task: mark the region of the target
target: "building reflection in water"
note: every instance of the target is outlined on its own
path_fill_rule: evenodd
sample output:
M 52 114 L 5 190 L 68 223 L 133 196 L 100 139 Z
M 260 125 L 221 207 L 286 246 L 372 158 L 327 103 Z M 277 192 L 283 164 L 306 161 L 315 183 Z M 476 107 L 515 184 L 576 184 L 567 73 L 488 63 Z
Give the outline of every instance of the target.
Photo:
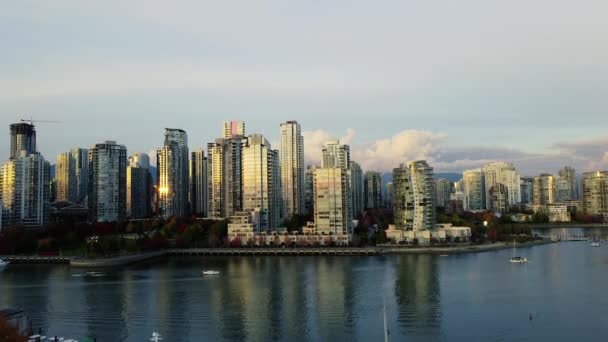
M 409 335 L 415 335 L 430 340 L 436 340 L 440 338 L 441 332 L 440 289 L 438 274 L 438 261 L 436 256 L 428 255 L 404 255 L 395 257 L 395 266 L 395 299 L 398 306 L 397 318 L 401 336 L 407 337 Z

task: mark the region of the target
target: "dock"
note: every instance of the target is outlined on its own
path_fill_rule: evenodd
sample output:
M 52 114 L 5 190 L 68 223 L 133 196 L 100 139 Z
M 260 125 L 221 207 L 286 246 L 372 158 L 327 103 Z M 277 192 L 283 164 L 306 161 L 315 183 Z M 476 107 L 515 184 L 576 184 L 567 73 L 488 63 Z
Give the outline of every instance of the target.
M 242 256 L 271 255 L 294 256 L 327 255 L 345 256 L 362 255 L 377 255 L 382 253 L 382 249 L 370 247 L 371 248 L 210 248 L 188 249 L 173 249 L 167 250 L 167 255 L 174 256 Z
M 69 257 L 55 256 L 21 256 L 10 255 L 6 256 L 0 256 L 0 259 L 7 261 L 13 264 L 70 264 L 71 260 Z

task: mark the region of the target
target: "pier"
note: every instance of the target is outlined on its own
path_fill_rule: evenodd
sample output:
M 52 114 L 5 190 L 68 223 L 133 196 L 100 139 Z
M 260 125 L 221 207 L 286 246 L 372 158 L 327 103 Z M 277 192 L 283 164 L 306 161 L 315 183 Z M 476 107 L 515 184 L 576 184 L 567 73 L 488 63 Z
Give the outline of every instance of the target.
M 11 255 L 7 256 L 0 256 L 0 259 L 7 261 L 13 264 L 69 264 L 71 260 L 69 257 L 55 256 L 18 256 Z
M 381 249 L 377 248 L 202 248 L 198 249 L 173 249 L 167 250 L 167 254 L 171 256 L 226 256 L 237 255 L 241 256 L 272 255 L 296 256 L 301 255 L 346 255 L 377 255 L 382 253 Z

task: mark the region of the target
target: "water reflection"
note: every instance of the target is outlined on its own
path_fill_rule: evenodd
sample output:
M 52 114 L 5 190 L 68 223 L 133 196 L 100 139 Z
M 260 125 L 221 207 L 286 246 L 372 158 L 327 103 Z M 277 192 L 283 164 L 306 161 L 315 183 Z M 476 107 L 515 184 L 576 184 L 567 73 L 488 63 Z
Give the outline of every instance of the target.
M 521 249 L 533 263 L 515 266 L 508 262 L 512 250 L 444 257 L 425 255 L 394 255 L 371 257 L 224 257 L 176 258 L 105 271 L 104 277 L 72 277 L 73 273 L 87 272 L 65 266 L 10 266 L 0 274 L 0 306 L 23 307 L 36 323 L 52 334 L 80 338 L 90 336 L 102 341 L 147 341 L 155 329 L 171 342 L 210 340 L 215 341 L 379 341 L 383 335 L 382 307 L 385 299 L 392 341 L 405 340 L 539 340 L 543 339 L 572 340 L 581 334 L 591 340 L 597 331 L 608 334 L 608 297 L 600 295 L 608 279 L 608 248 L 590 248 L 587 242 L 570 242 Z M 201 270 L 216 269 L 222 271 L 218 277 L 202 276 Z M 527 319 L 530 312 L 537 314 L 532 325 Z
M 397 258 L 395 265 L 396 269 L 395 296 L 398 307 L 398 322 L 403 336 L 414 335 L 428 339 L 437 339 L 441 333 L 440 290 L 438 276 L 437 257 L 430 255 L 404 255 Z

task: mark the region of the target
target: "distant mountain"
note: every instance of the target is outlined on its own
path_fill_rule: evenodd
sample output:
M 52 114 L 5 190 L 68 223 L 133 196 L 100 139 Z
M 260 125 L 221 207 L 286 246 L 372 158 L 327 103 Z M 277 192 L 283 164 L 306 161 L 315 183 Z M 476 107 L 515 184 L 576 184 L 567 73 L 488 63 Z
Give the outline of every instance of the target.
M 462 173 L 436 173 L 434 176 L 435 179 L 444 178 L 450 181 L 450 182 L 454 182 L 458 181 L 462 179 Z
M 438 173 L 434 174 L 434 179 L 444 178 L 450 181 L 450 182 L 454 182 L 458 181 L 462 179 L 462 173 Z M 382 179 L 383 188 L 385 187 L 386 183 L 391 182 L 392 182 L 393 178 L 391 172 L 386 172 L 381 175 Z

